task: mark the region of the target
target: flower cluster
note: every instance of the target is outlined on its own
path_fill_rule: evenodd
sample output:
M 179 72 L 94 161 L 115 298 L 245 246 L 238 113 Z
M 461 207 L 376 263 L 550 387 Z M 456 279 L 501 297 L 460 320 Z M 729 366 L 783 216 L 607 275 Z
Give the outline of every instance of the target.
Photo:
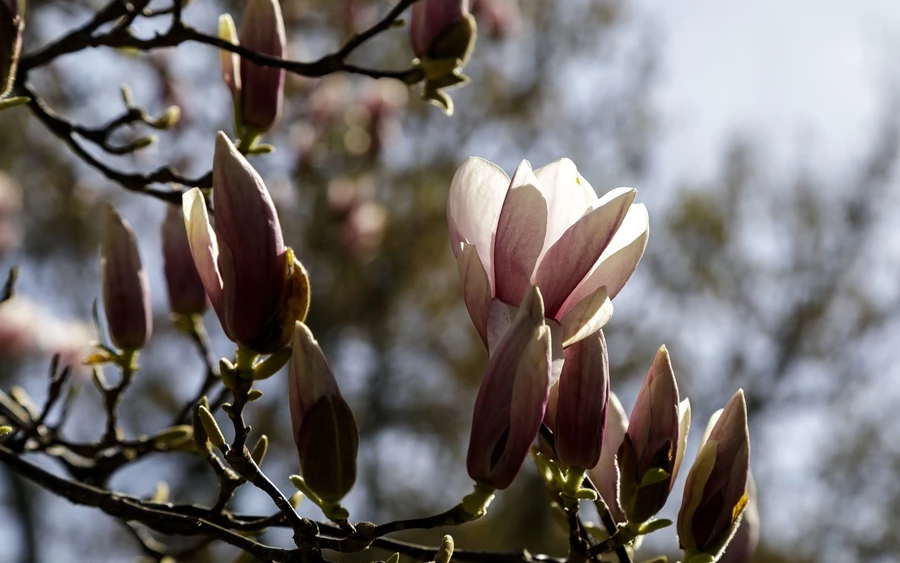
M 561 160 L 534 171 L 523 161 L 511 178 L 489 161 L 468 159 L 452 178 L 447 211 L 451 245 L 457 261 L 465 305 L 490 358 L 474 404 L 466 467 L 476 489 L 459 506 L 461 522 L 482 516 L 495 491 L 510 487 L 530 453 L 569 523 L 581 499 L 597 500 L 612 523 L 606 542 L 633 551 L 642 536 L 672 523 L 656 517 L 668 501 L 684 457 L 691 420 L 690 401 L 680 396 L 672 361 L 665 345 L 656 354 L 629 416 L 610 389 L 609 349 L 603 330 L 612 317 L 612 302 L 635 271 L 648 241 L 648 215 L 633 189 L 619 188 L 599 197 L 570 160 Z M 271 376 L 290 359 L 287 401 L 302 474 L 291 481 L 335 522 L 347 522 L 348 513 L 339 503 L 355 484 L 359 434 L 355 417 L 315 336 L 304 322 L 310 297 L 306 271 L 283 241 L 278 214 L 262 179 L 228 137 L 220 132 L 216 138 L 211 199 L 214 222 L 206 195 L 196 187 L 183 194 L 182 214 L 170 210 L 161 229 L 171 310 L 177 320 L 195 319 L 211 304 L 226 335 L 237 345 L 234 363 L 222 359 L 222 379 L 238 401 L 249 401 L 253 381 Z M 741 528 L 728 560 L 742 562 L 752 553 L 755 511 L 740 529 L 749 501 L 749 436 L 744 394 L 740 390 L 712 419 L 688 475 L 676 527 L 686 563 L 716 562 Z M 120 352 L 107 348 L 123 367 L 132 366 L 135 352 L 146 345 L 152 331 L 148 285 L 131 228 L 110 207 L 102 258 L 103 294 L 110 339 Z M 228 447 L 206 403 L 196 409 L 195 434 L 227 453 Z
M 561 510 L 577 512 L 577 499 L 600 497 L 619 529 L 609 531 L 629 546 L 642 535 L 671 523 L 655 518 L 668 499 L 684 456 L 691 419 L 690 401 L 681 399 L 667 348 L 658 351 L 637 398 L 629 421 L 618 399 L 610 391 L 608 348 L 602 329 L 612 317 L 612 301 L 631 276 L 643 254 L 648 238 L 648 216 L 644 205 L 634 204 L 635 190 L 620 187 L 599 198 L 570 160 L 560 160 L 535 171 L 523 160 L 511 178 L 490 162 L 470 157 L 458 170 L 451 184 L 447 212 L 451 246 L 456 257 L 465 303 L 478 333 L 491 356 L 475 402 L 467 468 L 479 491 L 508 488 L 530 451 L 550 487 L 559 493 Z M 715 415 L 688 477 L 678 521 L 678 534 L 687 561 L 716 561 L 737 529 L 746 506 L 749 469 L 749 438 L 744 394 L 739 390 L 722 412 Z M 594 487 L 583 489 L 585 474 Z

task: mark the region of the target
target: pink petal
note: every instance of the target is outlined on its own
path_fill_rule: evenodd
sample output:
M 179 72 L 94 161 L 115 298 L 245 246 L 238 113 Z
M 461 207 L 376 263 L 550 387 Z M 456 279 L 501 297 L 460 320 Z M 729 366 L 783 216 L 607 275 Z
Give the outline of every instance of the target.
M 592 186 L 579 174 L 575 165 L 571 160 L 564 158 L 544 166 L 534 172 L 536 176 L 548 202 L 548 220 L 544 248 L 548 248 L 571 226 L 587 212 L 591 210 L 597 202 L 598 198 Z
M 613 310 L 613 305 L 606 293 L 606 287 L 601 287 L 588 297 L 582 300 L 564 316 L 560 322 L 562 326 L 562 347 L 568 347 L 580 341 L 602 329 L 612 316 Z
M 621 191 L 621 192 L 585 215 L 569 228 L 553 245 L 542 259 L 535 276 L 535 283 L 540 287 L 545 298 L 547 316 L 559 319 L 560 308 L 572 292 L 596 263 L 612 239 L 616 231 L 622 223 L 635 196 L 635 190 Z
M 492 163 L 479 158 L 469 157 L 459 168 L 454 175 L 448 196 L 447 215 L 452 249 L 455 255 L 459 255 L 461 242 L 466 242 L 475 246 L 485 271 L 493 285 L 493 273 L 491 260 L 493 235 L 509 185 L 509 178 L 504 171 Z
M 489 304 L 487 326 L 487 341 L 489 356 L 493 357 L 494 353 L 502 340 L 519 310 L 517 307 L 513 307 L 502 302 L 494 297 Z
M 222 280 L 218 267 L 218 257 L 219 253 L 217 239 L 210 224 L 204 198 L 199 188 L 193 188 L 183 195 L 183 212 L 188 239 L 195 266 L 208 296 L 220 319 L 224 322 L 224 318 L 222 310 L 223 298 Z
M 485 344 L 488 345 L 488 313 L 491 302 L 491 287 L 486 273 L 480 260 L 476 249 L 473 245 L 461 243 L 463 247 L 457 258 L 458 270 L 463 292 L 463 297 L 468 311 L 475 327 Z
M 566 349 L 563 371 L 558 384 L 559 391 L 556 421 L 556 452 L 560 461 L 569 465 L 586 469 L 593 467 L 599 462 L 606 424 L 609 398 L 609 368 L 606 342 L 601 330 L 589 337 Z
M 631 206 L 622 223 L 611 241 L 602 254 L 592 270 L 572 293 L 560 309 L 560 314 L 564 315 L 580 301 L 604 285 L 611 300 L 616 296 L 636 269 L 646 247 L 649 234 L 649 220 L 646 208 L 643 204 L 636 204 Z
M 519 303 L 532 284 L 531 280 L 538 258 L 542 252 L 546 229 L 547 213 L 547 202 L 527 161 L 523 161 L 514 174 L 502 208 L 497 226 L 493 255 L 495 296 L 506 303 Z

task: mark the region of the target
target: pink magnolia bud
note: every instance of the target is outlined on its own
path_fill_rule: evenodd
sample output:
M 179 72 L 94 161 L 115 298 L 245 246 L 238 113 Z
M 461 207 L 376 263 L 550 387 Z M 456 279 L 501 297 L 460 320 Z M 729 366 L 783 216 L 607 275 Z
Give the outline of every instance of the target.
M 734 535 L 748 501 L 748 487 L 750 446 L 746 407 L 743 391 L 739 390 L 722 411 L 716 412 L 710 420 L 708 438 L 703 441 L 696 459 L 687 477 L 682 504 L 678 515 L 677 526 L 680 545 L 685 551 L 685 561 L 690 561 L 691 557 L 701 554 L 717 558 Z
M 519 471 L 538 432 L 548 400 L 550 372 L 550 332 L 544 320 L 543 300 L 538 289 L 533 285 L 523 298 L 520 311 L 494 352 L 477 395 L 467 458 L 467 468 L 470 478 L 498 489 L 506 489 Z
M 183 209 L 189 242 L 197 271 L 226 334 L 231 340 L 259 353 L 271 353 L 287 345 L 293 333 L 295 322 L 305 318 L 309 303 L 309 286 L 305 271 L 300 263 L 294 260 L 292 251 L 284 245 L 280 224 L 273 202 L 261 178 L 222 132 L 217 135 L 213 169 L 213 193 L 215 205 L 215 231 L 211 226 L 202 193 L 196 187 L 183 196 Z
M 611 514 L 616 522 L 625 522 L 625 517 L 618 502 L 619 490 L 619 476 L 616 464 L 616 454 L 624 439 L 629 424 L 624 410 L 620 402 L 614 393 L 610 393 L 606 424 L 600 458 L 596 465 L 589 474 L 601 497 L 607 505 Z
M 661 346 L 636 401 L 626 435 L 618 451 L 617 462 L 620 474 L 620 488 L 619 501 L 629 522 L 642 523 L 648 520 L 664 506 L 678 471 L 685 447 L 690 420 L 690 406 L 687 400 L 680 404 L 678 390 L 667 349 Z
M 453 33 L 459 23 L 466 20 L 469 14 L 469 0 L 420 0 L 412 5 L 410 24 L 410 41 L 414 54 L 421 59 L 430 58 L 449 58 L 444 56 L 436 57 L 434 50 L 436 46 L 446 43 L 447 36 Z M 461 53 L 467 52 L 471 38 L 471 33 L 460 46 Z M 456 58 L 465 59 L 463 55 L 454 55 L 450 58 Z
M 209 304 L 204 287 L 193 260 L 182 213 L 175 206 L 169 206 L 161 230 L 164 270 L 169 297 L 170 309 L 173 313 L 184 315 L 202 314 Z
M 289 404 L 294 438 L 297 445 L 303 478 L 308 486 L 325 501 L 337 502 L 347 494 L 355 482 L 358 445 L 358 429 L 351 409 L 342 397 L 332 371 L 319 345 L 306 325 L 298 321 L 294 333 L 289 373 Z
M 20 0 L 0 0 L 0 98 L 4 97 L 12 88 L 15 78 L 19 58 L 21 50 L 22 34 L 24 26 L 24 20 L 20 11 Z
M 261 132 L 270 130 L 280 117 L 281 112 L 285 78 L 285 70 L 276 68 L 259 66 L 243 58 L 240 62 L 240 100 L 242 125 L 251 127 Z M 286 33 L 278 0 L 247 0 L 240 29 L 240 44 L 246 48 L 262 54 L 284 59 L 286 52 Z
M 565 359 L 558 385 L 555 425 L 555 449 L 558 459 L 567 465 L 584 469 L 593 467 L 599 462 L 606 423 L 609 398 L 609 363 L 605 338 L 601 330 L 565 349 Z
M 152 330 L 152 316 L 148 278 L 142 266 L 135 237 L 130 227 L 110 205 L 106 214 L 106 225 L 101 260 L 102 294 L 105 313 L 110 337 L 115 346 L 125 350 L 136 350 L 142 348 L 150 338 Z

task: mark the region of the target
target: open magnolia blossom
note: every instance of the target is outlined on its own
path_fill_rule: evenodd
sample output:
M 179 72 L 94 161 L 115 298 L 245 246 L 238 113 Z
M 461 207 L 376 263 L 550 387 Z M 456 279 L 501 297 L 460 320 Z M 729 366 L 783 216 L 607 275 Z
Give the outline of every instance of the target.
M 647 244 L 649 225 L 646 207 L 633 203 L 637 191 L 621 187 L 599 197 L 570 160 L 562 159 L 533 171 L 528 161 L 521 161 L 511 180 L 499 167 L 483 159 L 469 157 L 457 171 L 451 183 L 447 213 L 452 248 L 457 260 L 466 306 L 480 336 L 492 353 L 515 314 L 515 309 L 531 285 L 539 286 L 545 302 L 545 314 L 553 334 L 554 380 L 559 374 L 563 349 L 599 331 L 612 315 L 612 299 L 618 294 L 637 266 Z

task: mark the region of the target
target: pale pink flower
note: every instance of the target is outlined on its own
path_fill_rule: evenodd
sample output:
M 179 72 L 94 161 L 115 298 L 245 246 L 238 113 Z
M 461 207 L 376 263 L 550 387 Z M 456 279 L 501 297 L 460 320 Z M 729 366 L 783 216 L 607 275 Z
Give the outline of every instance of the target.
M 618 188 L 600 197 L 580 174 L 571 160 L 562 159 L 533 171 L 528 161 L 522 161 L 511 179 L 498 166 L 479 158 L 468 158 L 457 171 L 451 183 L 447 214 L 452 248 L 457 260 L 466 306 L 478 332 L 489 349 L 493 350 L 514 315 L 510 309 L 518 305 L 531 285 L 538 285 L 544 298 L 546 317 L 553 333 L 554 375 L 558 377 L 563 349 L 599 331 L 611 317 L 613 300 L 633 273 L 646 247 L 649 227 L 647 212 L 643 204 L 633 204 L 636 192 L 629 188 Z

